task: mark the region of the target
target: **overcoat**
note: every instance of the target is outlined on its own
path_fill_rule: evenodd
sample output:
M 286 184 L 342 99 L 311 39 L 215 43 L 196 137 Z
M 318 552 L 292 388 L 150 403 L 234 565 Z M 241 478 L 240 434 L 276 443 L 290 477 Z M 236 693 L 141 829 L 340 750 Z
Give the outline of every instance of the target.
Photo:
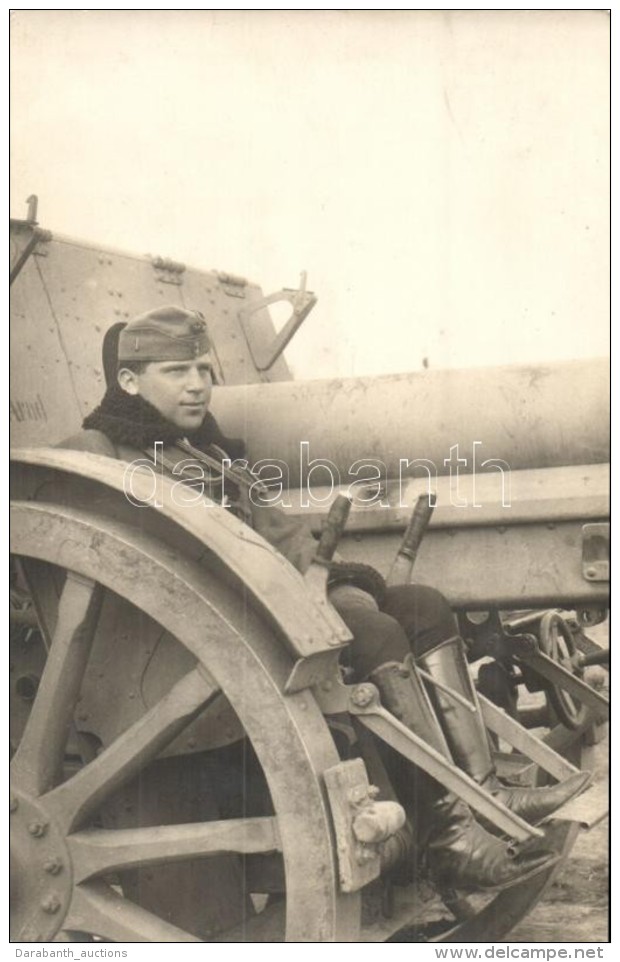
M 215 500 L 221 501 L 221 491 L 226 490 L 228 506 L 281 553 L 302 573 L 308 568 L 317 548 L 317 543 L 308 525 L 294 518 L 290 518 L 276 506 L 260 502 L 260 485 L 255 476 L 241 468 L 236 468 L 223 479 L 215 471 L 205 485 L 205 492 Z M 156 454 L 153 446 L 149 449 L 139 447 L 126 441 L 113 440 L 101 429 L 85 428 L 62 442 L 59 447 L 97 454 L 131 463 L 138 460 L 143 462 L 148 455 L 152 460 Z M 171 441 L 160 448 L 161 454 L 157 460 L 157 470 L 177 481 L 185 477 L 191 482 L 192 472 L 188 470 L 188 462 L 192 458 L 186 447 Z M 216 462 L 228 457 L 228 453 L 213 443 L 202 451 L 196 449 L 197 474 L 204 479 L 210 467 L 199 460 L 201 453 Z

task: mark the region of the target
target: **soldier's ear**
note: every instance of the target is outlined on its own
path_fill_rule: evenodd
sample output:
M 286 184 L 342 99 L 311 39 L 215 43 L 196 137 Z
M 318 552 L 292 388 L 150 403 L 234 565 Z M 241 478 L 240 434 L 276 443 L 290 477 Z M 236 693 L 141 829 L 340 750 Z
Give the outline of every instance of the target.
M 120 386 L 125 392 L 131 395 L 135 395 L 139 394 L 139 387 L 136 373 L 127 368 L 121 368 L 118 372 L 117 379 Z

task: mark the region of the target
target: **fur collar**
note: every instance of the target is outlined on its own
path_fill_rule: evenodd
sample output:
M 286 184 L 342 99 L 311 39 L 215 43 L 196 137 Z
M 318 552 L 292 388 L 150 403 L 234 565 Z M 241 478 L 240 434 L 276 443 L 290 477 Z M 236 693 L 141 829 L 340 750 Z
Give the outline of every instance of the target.
M 165 446 L 185 437 L 197 448 L 203 450 L 211 444 L 216 444 L 225 450 L 232 459 L 243 457 L 245 448 L 242 440 L 226 438 L 220 430 L 212 414 L 207 412 L 200 428 L 191 433 L 183 431 L 160 414 L 155 407 L 138 395 L 129 395 L 116 385 L 109 387 L 99 406 L 84 419 L 82 428 L 102 431 L 114 444 L 125 444 L 139 448 L 152 447 L 155 441 L 161 441 Z

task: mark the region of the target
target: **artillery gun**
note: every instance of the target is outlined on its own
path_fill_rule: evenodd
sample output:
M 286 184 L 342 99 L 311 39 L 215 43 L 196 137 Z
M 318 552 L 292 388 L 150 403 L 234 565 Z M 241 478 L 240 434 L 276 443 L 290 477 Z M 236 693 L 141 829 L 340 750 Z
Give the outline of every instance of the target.
M 560 858 L 554 867 L 502 894 L 457 899 L 398 873 L 401 817 L 374 743 L 380 737 L 466 799 L 470 806 L 517 843 L 539 833 L 494 801 L 455 766 L 437 758 L 382 707 L 372 686 L 348 684 L 337 663 L 350 635 L 325 598 L 325 567 L 314 563 L 305 579 L 259 536 L 218 506 L 177 505 L 171 481 L 146 470 L 134 477 L 138 509 L 126 497 L 125 464 L 52 446 L 77 428 L 102 395 L 101 339 L 108 326 L 158 304 L 174 303 L 204 312 L 213 338 L 217 380 L 212 409 L 227 434 L 247 438 L 249 464 L 269 470 L 284 512 L 311 517 L 318 535 L 340 493 L 353 504 L 337 550 L 389 574 L 415 501 L 431 487 L 438 503 L 416 557 L 414 579 L 441 587 L 456 611 L 473 662 L 484 659 L 479 675 L 485 716 L 502 774 L 526 785 L 569 775 L 603 730 L 608 706 L 604 693 L 588 683 L 587 666 L 605 661 L 606 653 L 585 631 L 605 618 L 608 601 L 608 375 L 604 361 L 304 382 L 293 381 L 282 352 L 316 301 L 303 285 L 265 298 L 257 286 L 228 273 L 199 271 L 160 257 L 135 257 L 55 236 L 38 228 L 34 200 L 27 219 L 11 221 L 12 517 L 11 745 L 15 780 L 11 798 L 15 904 L 12 937 L 20 941 L 498 941 L 536 904 L 580 830 L 603 815 L 577 800 L 558 813 L 546 831 Z M 290 303 L 290 319 L 277 334 L 267 308 L 278 299 Z M 534 709 L 516 700 L 525 687 L 539 695 Z M 323 537 L 318 552 L 331 553 L 336 537 Z

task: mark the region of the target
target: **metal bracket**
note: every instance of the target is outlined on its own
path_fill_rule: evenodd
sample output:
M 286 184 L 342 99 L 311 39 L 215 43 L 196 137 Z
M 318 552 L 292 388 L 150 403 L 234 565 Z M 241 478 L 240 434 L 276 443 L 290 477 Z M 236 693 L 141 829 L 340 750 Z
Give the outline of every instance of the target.
M 603 607 L 583 606 L 577 606 L 575 611 L 578 628 L 588 628 L 604 622 L 608 615 L 608 609 Z
M 283 690 L 285 694 L 292 694 L 312 687 L 314 691 L 323 691 L 330 692 L 338 687 L 338 659 L 345 641 L 342 624 L 340 636 L 334 633 L 334 645 L 338 647 L 328 651 L 322 651 L 308 655 L 295 661 L 284 685 Z M 339 712 L 346 709 L 347 699 L 340 698 L 332 712 L 326 711 L 321 707 L 326 714 Z
M 535 637 L 521 631 L 529 632 L 540 619 L 542 612 L 536 611 L 518 618 L 512 618 L 503 622 L 497 609 L 482 612 L 461 612 L 458 618 L 459 628 L 468 648 L 468 659 L 474 661 L 487 655 L 501 661 L 512 658 L 537 647 Z
M 479 692 L 478 696 L 486 727 L 520 753 L 535 762 L 537 766 L 550 774 L 559 781 L 563 780 L 578 771 L 579 769 L 534 735 L 527 729 Z
M 610 581 L 610 567 L 609 563 L 610 549 L 610 523 L 589 523 L 582 526 L 582 569 L 583 577 L 588 581 L 593 582 Z
M 221 271 L 216 272 L 218 281 L 226 295 L 243 299 L 246 297 L 245 289 L 248 283 L 246 278 L 236 275 Z
M 553 684 L 567 691 L 571 696 L 590 708 L 598 720 L 607 720 L 609 716 L 609 700 L 585 682 L 541 651 L 536 650 L 528 653 L 519 653 L 519 659 Z
M 341 889 L 345 892 L 356 892 L 380 876 L 381 868 L 380 845 L 405 825 L 405 811 L 399 804 L 392 801 L 375 801 L 380 790 L 369 784 L 364 762 L 358 758 L 340 763 L 324 771 L 324 779 L 333 819 Z
M 316 303 L 318 298 L 312 293 L 306 291 L 306 271 L 301 274 L 300 288 L 296 290 L 292 289 L 283 289 L 258 301 L 254 301 L 241 309 L 239 313 L 240 321 L 245 333 L 249 348 L 258 371 L 265 371 L 270 369 L 286 347 Z M 284 326 L 271 342 L 266 345 L 256 339 L 250 322 L 253 314 L 279 301 L 285 301 L 291 304 L 292 313 Z
M 157 282 L 164 283 L 180 286 L 182 285 L 182 276 L 186 269 L 185 265 L 167 258 L 157 256 L 152 258 L 151 262 L 154 269 Z
M 39 245 L 47 243 L 52 239 L 52 234 L 49 230 L 44 230 L 27 221 L 21 222 L 11 221 L 12 226 L 26 227 L 32 233 L 20 254 L 17 255 L 15 262 L 10 270 L 10 286 L 14 283 L 29 258 L 33 253 L 42 256 L 47 256 L 47 251 L 43 250 Z

